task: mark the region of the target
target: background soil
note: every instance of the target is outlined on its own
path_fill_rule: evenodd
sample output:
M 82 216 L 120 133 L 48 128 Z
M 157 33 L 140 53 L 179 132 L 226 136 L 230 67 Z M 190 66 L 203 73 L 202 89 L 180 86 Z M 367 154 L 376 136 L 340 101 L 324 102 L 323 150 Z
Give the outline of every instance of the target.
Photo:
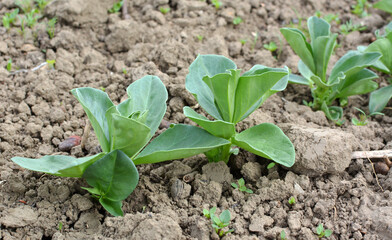
M 240 124 L 238 131 L 263 122 L 277 123 L 293 142 L 297 150 L 296 165 L 290 169 L 274 168 L 267 170 L 268 161 L 245 152 L 233 157 L 228 166 L 222 163 L 208 163 L 205 157 L 200 155 L 188 159 L 152 165 L 139 166 L 140 184 L 124 203 L 125 217 L 112 217 L 81 187 L 88 184 L 81 179 L 61 178 L 22 169 L 10 161 L 12 156 L 37 157 L 58 153 L 58 144 L 71 135 L 82 135 L 87 119 L 80 104 L 71 96 L 69 89 L 85 86 L 105 89 L 113 101 L 119 103 L 126 95 L 125 89 L 129 84 L 147 74 L 158 75 L 167 87 L 169 94 L 168 109 L 164 120 L 175 123 L 190 123 L 182 113 L 183 106 L 190 106 L 199 111 L 196 101 L 185 89 L 185 78 L 190 64 L 198 54 L 222 54 L 234 60 L 241 69 L 248 70 L 256 63 L 278 68 L 286 65 L 295 72 L 298 59 L 279 33 L 279 28 L 313 15 L 317 9 L 324 13 L 338 13 L 343 23 L 349 19 L 368 26 L 368 30 L 339 37 L 340 47 L 333 58 L 333 63 L 346 52 L 361 44 L 366 45 L 374 38 L 373 31 L 387 24 L 391 16 L 371 8 L 369 17 L 359 18 L 350 13 L 350 7 L 356 1 L 314 0 L 265 1 L 261 0 L 225 1 L 218 11 L 210 2 L 177 0 L 142 1 L 138 0 L 129 1 L 130 19 L 122 20 L 121 14 L 107 14 L 114 1 L 108 0 L 56 0 L 47 6 L 45 12 L 47 19 L 56 16 L 59 20 L 54 39 L 49 39 L 43 26 L 39 25 L 34 32 L 27 30 L 23 37 L 16 28 L 0 31 L 0 239 L 219 239 L 202 213 L 203 208 L 218 207 L 218 212 L 230 209 L 234 232 L 227 235 L 224 239 L 278 239 L 283 229 L 289 239 L 317 239 L 316 228 L 320 223 L 333 231 L 332 239 L 392 239 L 392 170 L 386 175 L 378 174 L 379 186 L 367 159 L 349 160 L 353 150 L 376 150 L 392 148 L 392 111 L 387 109 L 384 116 L 377 116 L 364 127 L 353 126 L 350 121 L 355 114 L 353 107 L 367 109 L 368 95 L 352 97 L 345 111 L 346 122 L 341 128 L 328 121 L 322 112 L 315 112 L 302 104 L 302 99 L 310 100 L 309 88 L 290 85 L 284 92 L 274 95 L 258 110 Z M 30 69 L 47 60 L 56 60 L 56 69 L 46 68 L 26 73 L 10 74 L 4 69 L 10 57 L 14 66 L 23 69 Z M 96 153 L 98 141 L 91 135 L 84 150 L 76 146 L 68 154 L 79 157 Z M 244 177 L 248 186 L 255 194 L 246 194 L 233 189 L 229 184 Z M 262 47 L 271 41 L 282 44 L 279 58 Z M 16 7 L 12 0 L 3 0 L 0 4 L 0 16 Z M 236 26 L 231 23 L 236 15 L 245 21 Z M 165 15 L 159 11 L 159 7 L 170 7 L 171 11 Z M 288 205 L 289 196 L 296 196 L 297 204 Z M 380 86 L 386 85 L 386 76 L 380 76 Z M 258 33 L 259 37 L 254 43 L 254 33 Z M 185 174 L 192 181 L 183 181 Z M 337 25 L 331 29 L 338 32 Z

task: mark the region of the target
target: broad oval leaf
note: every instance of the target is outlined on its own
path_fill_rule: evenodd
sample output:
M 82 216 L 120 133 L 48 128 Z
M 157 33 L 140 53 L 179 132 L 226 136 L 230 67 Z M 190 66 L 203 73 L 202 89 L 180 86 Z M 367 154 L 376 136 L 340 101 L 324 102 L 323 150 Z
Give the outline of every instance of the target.
M 184 107 L 183 111 L 185 116 L 191 119 L 191 120 L 195 122 L 203 128 L 208 132 L 215 136 L 220 137 L 225 139 L 229 139 L 236 133 L 235 128 L 235 124 L 227 122 L 221 120 L 211 121 L 205 117 L 199 114 L 190 108 L 188 107 Z
M 335 97 L 338 98 L 342 98 L 354 95 L 363 94 L 368 93 L 377 89 L 378 85 L 376 82 L 372 81 L 374 79 L 378 77 L 375 73 L 367 69 L 363 69 L 358 72 L 354 74 L 348 76 L 342 81 L 341 82 L 335 90 L 334 88 L 335 91 L 340 93 Z
M 378 52 L 382 54 L 382 56 L 379 60 L 380 63 L 376 63 L 373 67 L 380 71 L 381 71 L 388 74 L 392 73 L 392 50 L 391 52 L 392 46 L 392 32 L 391 32 L 384 38 L 382 38 L 377 40 L 371 44 L 366 48 L 366 52 Z
M 381 88 L 375 91 L 370 94 L 369 107 L 369 109 L 370 113 L 379 112 L 381 112 L 385 107 L 389 101 L 392 97 L 392 85 L 389 85 L 389 86 Z
M 150 133 L 152 137 L 156 132 L 161 122 L 166 111 L 166 103 L 168 96 L 166 88 L 159 78 L 156 76 L 147 75 L 131 84 L 127 89 L 127 93 L 132 103 L 127 106 L 131 108 L 128 111 L 129 115 L 133 113 L 138 111 L 143 112 L 148 111 L 145 124 L 150 128 Z
M 71 93 L 75 96 L 82 106 L 86 113 L 93 127 L 103 151 L 105 152 L 109 152 L 109 131 L 105 115 L 107 110 L 114 105 L 106 93 L 100 90 L 92 88 L 84 87 L 71 90 Z
M 106 154 L 100 153 L 95 155 L 80 158 L 76 158 L 69 156 L 57 155 L 45 156 L 41 158 L 37 159 L 26 158 L 20 157 L 13 157 L 11 160 L 22 167 L 30 170 L 35 171 L 42 172 L 58 176 L 65 177 L 82 177 L 84 171 L 92 164 L 96 161 L 101 158 Z
M 121 208 L 122 206 L 122 202 L 120 201 L 113 201 L 109 199 L 101 197 L 99 200 L 99 201 L 104 208 L 111 214 L 114 216 L 123 216 L 123 212 Z
M 313 48 L 316 67 L 316 75 L 320 77 L 324 83 L 325 82 L 327 81 L 326 77 L 328 64 L 334 48 L 336 44 L 337 33 L 332 35 L 325 36 L 323 37 L 319 37 L 313 42 L 311 43 L 314 43 L 314 48 Z
M 186 77 L 186 89 L 194 95 L 201 106 L 204 110 L 216 119 L 223 120 L 218 110 L 215 105 L 214 96 L 212 92 L 207 85 L 202 79 L 206 76 L 212 77 L 216 75 L 221 73 L 225 73 L 229 70 L 233 69 L 234 70 L 237 68 L 234 62 L 227 58 L 223 56 L 215 55 L 199 55 L 192 63 L 189 68 L 189 73 Z
M 234 136 L 232 143 L 246 150 L 255 154 L 274 161 L 278 163 L 287 167 L 291 167 L 295 161 L 295 152 L 294 147 L 290 140 L 283 132 L 280 128 L 273 124 L 265 123 L 252 127 Z
M 308 19 L 307 23 L 311 40 L 312 44 L 313 43 L 320 37 L 329 37 L 331 33 L 330 32 L 330 24 L 323 19 L 313 16 Z M 315 50 L 316 45 L 311 47 L 313 48 L 311 49 Z
M 184 158 L 196 155 L 224 145 L 231 144 L 231 142 L 225 139 L 214 136 L 202 129 L 194 126 L 179 124 L 177 124 L 165 131 L 152 141 L 137 157 L 133 159 L 135 164 L 140 164 L 155 163 L 164 161 Z
M 126 154 L 119 150 L 114 150 L 95 162 L 87 168 L 83 175 L 89 185 L 97 189 L 100 193 L 101 197 L 113 201 L 121 201 L 130 195 L 138 184 L 139 176 L 138 172 L 133 162 Z
M 373 5 L 374 8 L 377 8 L 389 13 L 392 14 L 392 1 L 388 0 L 381 0 L 379 1 L 374 4 Z

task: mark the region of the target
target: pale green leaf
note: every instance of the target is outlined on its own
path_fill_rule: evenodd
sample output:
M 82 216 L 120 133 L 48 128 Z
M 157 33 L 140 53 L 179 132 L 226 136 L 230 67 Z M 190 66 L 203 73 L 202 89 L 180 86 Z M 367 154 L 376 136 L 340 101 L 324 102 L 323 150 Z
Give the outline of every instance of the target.
M 375 91 L 370 94 L 369 107 L 369 109 L 370 113 L 379 112 L 381 112 L 385 107 L 389 101 L 392 97 L 392 85 L 389 85 L 389 86 L 381 88 Z

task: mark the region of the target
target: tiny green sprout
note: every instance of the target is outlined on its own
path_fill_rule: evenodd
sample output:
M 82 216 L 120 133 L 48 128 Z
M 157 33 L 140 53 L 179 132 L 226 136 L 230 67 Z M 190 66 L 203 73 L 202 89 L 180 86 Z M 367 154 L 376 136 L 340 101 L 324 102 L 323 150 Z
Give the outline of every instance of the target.
M 238 180 L 238 185 L 235 183 L 231 183 L 232 187 L 241 191 L 242 192 L 252 193 L 254 192 L 250 189 L 249 189 L 245 186 L 245 182 L 243 178 L 242 178 Z
M 12 69 L 12 59 L 11 58 L 7 61 L 7 65 L 6 68 L 8 72 L 9 70 L 9 73 Z
M 25 26 L 26 22 L 25 18 L 20 18 L 21 24 L 21 28 L 20 32 L 23 36 L 25 33 Z
M 142 214 L 145 212 L 146 208 L 146 206 L 143 206 L 142 209 Z
M 366 26 L 359 24 L 353 24 L 351 18 L 350 20 L 340 26 L 340 30 L 342 34 L 347 35 L 352 32 L 357 31 L 363 31 L 367 29 L 367 26 Z
M 106 88 L 102 87 L 100 87 L 100 90 L 104 92 L 105 92 Z
M 233 19 L 233 23 L 234 25 L 238 25 L 243 22 L 243 21 L 241 17 L 236 17 Z
M 204 36 L 202 35 L 198 35 L 196 36 L 199 42 L 202 42 L 204 38 Z
M 122 71 L 124 75 L 127 75 L 128 73 L 126 69 L 124 68 L 123 67 Z
M 63 224 L 64 223 L 60 222 L 58 224 L 58 230 L 61 232 L 63 228 Z
M 316 230 L 319 240 L 320 239 L 324 237 L 326 237 L 327 238 L 331 236 L 333 232 L 331 231 L 333 230 L 328 229 L 324 229 L 323 224 L 319 224 Z
M 287 240 L 286 234 L 284 230 L 282 230 L 280 234 L 280 236 L 281 240 Z
M 211 0 L 211 2 L 215 7 L 217 11 L 220 7 L 221 7 L 222 3 L 221 1 L 217 0 Z
M 360 17 L 365 17 L 369 15 L 367 11 L 367 9 L 371 8 L 373 6 L 366 0 L 357 0 L 357 4 L 351 6 L 353 10 L 351 12 Z
M 114 3 L 111 9 L 108 10 L 109 13 L 115 13 L 119 12 L 123 4 L 123 1 L 118 1 Z
M 256 44 L 258 40 L 259 35 L 258 32 L 252 32 L 253 37 L 253 41 L 251 49 L 252 49 L 252 52 L 255 48 Z
M 55 67 L 56 60 L 46 60 L 47 63 L 51 69 L 54 69 Z
M 265 44 L 263 45 L 265 49 L 270 50 L 268 51 L 273 52 L 277 50 L 277 46 L 275 42 L 271 41 L 273 42 L 268 43 L 270 44 Z
M 211 219 L 213 215 L 214 215 L 216 211 L 216 207 L 211 208 L 210 210 L 206 209 L 203 209 L 203 214 L 207 219 Z
M 289 204 L 292 205 L 296 203 L 296 200 L 294 196 L 291 196 L 288 201 Z
M 46 5 L 51 1 L 49 0 L 35 0 L 35 1 L 37 4 L 41 12 L 45 9 Z
M 3 26 L 7 29 L 9 29 L 12 23 L 14 23 L 16 19 L 18 12 L 19 14 L 19 9 L 15 9 L 15 10 L 9 13 L 5 13 L 5 14 L 2 19 Z
M 272 162 L 267 165 L 267 169 L 269 169 L 273 168 L 276 164 L 275 162 Z
M 224 210 L 219 216 L 219 217 L 215 215 L 215 214 L 211 216 L 212 222 L 212 226 L 215 230 L 217 234 L 221 237 L 225 236 L 226 234 L 234 231 L 234 229 L 229 229 L 228 231 L 222 230 L 225 228 L 230 224 L 231 216 L 230 211 L 228 210 Z
M 247 41 L 246 39 L 240 39 L 240 41 L 241 45 L 245 45 Z
M 352 123 L 357 126 L 363 126 L 367 125 L 368 121 L 367 121 L 370 116 L 379 115 L 385 115 L 382 113 L 378 112 L 374 112 L 368 115 L 362 110 L 358 108 L 354 107 L 356 110 L 360 112 L 359 119 L 355 118 L 356 117 L 352 118 Z
M 16 0 L 15 3 L 20 9 L 22 9 L 23 12 L 26 13 L 30 12 L 33 8 L 33 4 L 32 0 Z
M 172 9 L 169 7 L 165 7 L 167 8 L 163 7 L 160 7 L 159 9 L 162 14 L 166 14 Z
M 55 25 L 57 21 L 57 18 L 55 17 L 51 19 L 47 22 L 47 25 L 46 30 L 48 34 L 50 39 L 52 39 L 54 37 L 55 31 Z
M 38 20 L 41 16 L 37 13 L 39 12 L 38 9 L 33 9 L 29 12 L 25 13 L 25 18 L 27 25 L 31 28 L 35 26 Z

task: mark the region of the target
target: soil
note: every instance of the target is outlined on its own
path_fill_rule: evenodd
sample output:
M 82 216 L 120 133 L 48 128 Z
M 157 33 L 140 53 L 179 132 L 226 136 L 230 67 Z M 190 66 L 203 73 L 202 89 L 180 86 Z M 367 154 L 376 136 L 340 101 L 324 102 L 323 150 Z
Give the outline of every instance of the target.
M 55 16 L 58 20 L 54 39 L 49 39 L 44 26 L 38 23 L 33 32 L 27 28 L 23 37 L 16 26 L 8 30 L 0 26 L 0 239 L 217 239 L 218 235 L 212 229 L 210 221 L 203 217 L 202 210 L 217 206 L 217 213 L 229 208 L 232 220 L 229 227 L 235 230 L 223 239 L 279 239 L 283 229 L 288 239 L 317 239 L 316 228 L 320 224 L 334 232 L 329 239 L 392 239 L 392 170 L 385 175 L 374 173 L 371 163 L 366 159 L 351 160 L 351 151 L 392 149 L 392 110 L 385 110 L 385 115 L 372 118 L 366 126 L 353 126 L 350 121 L 357 113 L 353 107 L 367 109 L 368 95 L 351 97 L 345 111 L 345 124 L 337 126 L 326 119 L 322 111 L 315 112 L 302 104 L 302 100 L 311 100 L 309 88 L 293 85 L 268 99 L 263 106 L 239 124 L 239 131 L 259 123 L 268 122 L 278 124 L 295 144 L 297 162 L 293 168 L 287 169 L 277 166 L 267 170 L 268 161 L 243 151 L 232 157 L 228 165 L 221 163 L 210 163 L 201 155 L 186 159 L 158 164 L 138 166 L 140 179 L 138 187 L 123 203 L 124 217 L 112 217 L 80 186 L 88 186 L 83 179 L 61 178 L 22 169 L 10 160 L 13 156 L 37 158 L 45 155 L 58 154 L 60 143 L 70 136 L 82 136 L 87 119 L 80 104 L 72 96 L 68 90 L 78 87 L 104 88 L 114 102 L 123 100 L 127 86 L 146 74 L 157 75 L 167 87 L 169 94 L 168 108 L 164 121 L 192 124 L 182 113 L 182 108 L 187 105 L 199 110 L 194 97 L 185 90 L 185 78 L 190 64 L 198 54 L 222 54 L 234 60 L 241 69 L 248 70 L 256 63 L 278 68 L 287 65 L 295 74 L 298 58 L 280 35 L 279 28 L 306 19 L 318 10 L 325 14 L 338 13 L 343 23 L 348 20 L 368 26 L 367 30 L 339 36 L 340 45 L 332 62 L 359 45 L 367 45 L 374 38 L 373 31 L 387 24 L 391 16 L 371 8 L 369 17 L 359 18 L 350 12 L 350 8 L 356 1 L 321 0 L 283 1 L 250 0 L 238 1 L 224 1 L 218 10 L 208 1 L 162 0 L 128 1 L 129 19 L 122 20 L 120 13 L 108 14 L 107 10 L 112 6 L 113 0 L 56 0 L 46 7 L 43 22 Z M 67 154 L 78 157 L 97 153 L 98 140 L 91 133 L 85 148 L 75 147 Z M 47 60 L 56 60 L 55 69 L 46 67 L 33 71 L 10 74 L 6 69 L 7 62 L 12 57 L 13 70 L 34 68 Z M 242 177 L 253 194 L 240 192 L 229 185 Z M 0 4 L 0 16 L 16 7 L 12 0 L 2 0 Z M 271 42 L 281 43 L 281 54 L 268 52 L 262 45 Z M 231 22 L 235 16 L 242 17 L 243 23 L 235 26 Z M 170 7 L 171 11 L 164 15 L 159 11 L 159 7 Z M 388 84 L 383 74 L 379 80 L 381 86 Z M 287 202 L 292 195 L 297 199 L 292 206 Z M 333 25 L 332 31 L 337 32 L 339 27 Z M 255 42 L 253 33 L 259 33 Z

